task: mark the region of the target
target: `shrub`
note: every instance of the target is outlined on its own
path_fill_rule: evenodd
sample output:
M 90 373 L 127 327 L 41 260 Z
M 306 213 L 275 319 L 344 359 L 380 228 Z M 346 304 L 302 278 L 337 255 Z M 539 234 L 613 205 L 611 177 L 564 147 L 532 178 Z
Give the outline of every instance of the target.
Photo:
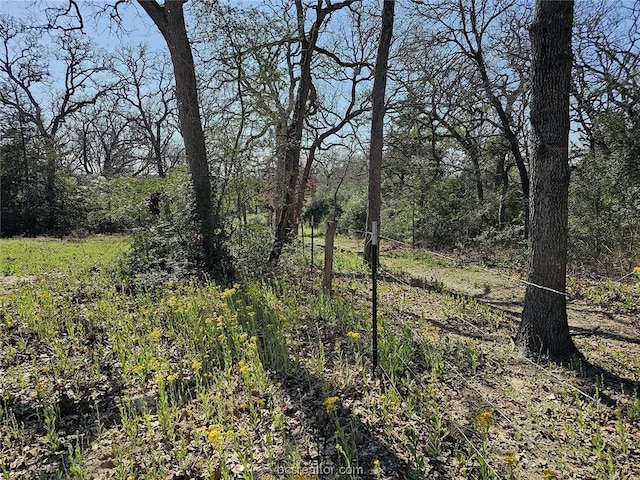
M 341 212 L 337 226 L 339 232 L 362 237 L 366 227 L 367 207 L 367 200 L 365 195 L 361 194 L 354 194 L 346 202 Z

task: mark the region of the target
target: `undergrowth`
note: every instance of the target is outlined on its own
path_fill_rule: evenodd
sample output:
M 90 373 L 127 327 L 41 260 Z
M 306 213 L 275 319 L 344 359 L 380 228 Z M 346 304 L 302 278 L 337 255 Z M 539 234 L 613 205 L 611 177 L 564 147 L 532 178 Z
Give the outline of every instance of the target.
M 594 459 L 588 473 L 596 478 L 632 478 L 637 432 L 627 418 L 639 412 L 637 394 L 625 409 L 613 410 L 587 403 L 572 390 L 549 390 L 567 406 L 565 424 L 549 426 L 545 411 L 515 389 L 508 394 L 526 410 L 526 419 L 541 428 L 515 427 L 503 419 L 497 406 L 471 388 L 497 370 L 508 371 L 513 363 L 512 351 L 497 343 L 490 350 L 480 337 L 448 333 L 445 324 L 430 315 L 415 313 L 400 284 L 387 282 L 380 287 L 381 298 L 395 300 L 380 310 L 379 340 L 380 370 L 372 376 L 368 282 L 357 256 L 342 251 L 336 255 L 337 278 L 333 296 L 321 293 L 317 271 L 309 265 L 309 253 L 292 246 L 275 272 L 260 271 L 235 284 L 223 286 L 176 276 L 159 279 L 154 288 L 127 289 L 128 280 L 94 253 L 69 264 L 63 250 L 74 248 L 67 242 L 54 241 L 49 244 L 51 264 L 46 277 L 27 269 L 33 250 L 16 251 L 13 270 L 35 275 L 3 292 L 0 301 L 0 470 L 6 478 L 238 478 L 478 478 L 525 478 L 532 462 L 528 436 L 546 430 L 556 444 L 544 467 L 535 462 L 539 478 L 571 478 L 571 462 L 577 457 Z M 451 293 L 443 286 L 420 291 L 448 319 L 460 318 L 494 332 L 507 328 L 504 317 L 479 303 Z M 614 425 L 614 434 L 602 434 L 598 422 Z M 98 251 L 92 240 L 87 240 L 85 252 Z

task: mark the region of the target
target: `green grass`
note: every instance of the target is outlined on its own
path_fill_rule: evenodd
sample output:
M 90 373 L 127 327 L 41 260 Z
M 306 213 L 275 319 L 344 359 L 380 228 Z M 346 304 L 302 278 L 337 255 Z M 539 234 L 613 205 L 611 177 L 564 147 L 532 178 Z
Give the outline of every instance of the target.
M 633 478 L 639 405 L 636 393 L 614 410 L 584 402 L 570 390 L 562 391 L 545 377 L 543 398 L 527 390 L 526 365 L 516 362 L 509 344 L 499 339 L 499 328 L 511 333 L 503 318 L 479 302 L 432 289 L 409 289 L 403 284 L 381 281 L 379 288 L 379 355 L 384 374 L 371 378 L 370 286 L 364 275 L 336 275 L 334 294 L 322 294 L 318 270 L 309 269 L 300 251 L 287 252 L 288 273 L 271 279 L 248 280 L 225 288 L 214 284 L 167 282 L 151 290 L 129 290 L 114 268 L 107 268 L 128 244 L 124 237 L 103 237 L 78 241 L 47 239 L 2 240 L 3 274 L 44 275 L 18 284 L 0 296 L 0 473 L 6 478 L 130 478 L 163 479 L 172 475 L 190 478 L 249 479 L 256 478 L 315 479 L 306 471 L 320 459 L 334 465 L 333 474 L 321 478 L 392 478 L 399 467 L 403 478 L 497 478 L 569 478 L 587 457 L 594 460 L 588 474 L 595 478 Z M 358 255 L 337 250 L 335 260 L 336 273 L 369 272 Z M 521 419 L 515 427 L 506 422 L 483 395 Z M 540 431 L 553 438 L 534 450 L 522 439 L 538 438 Z M 470 323 L 495 334 L 496 340 L 471 335 Z M 522 378 L 523 382 L 503 389 L 504 379 Z M 569 452 L 567 472 L 561 448 Z M 317 445 L 318 454 L 309 454 L 309 445 Z M 414 262 L 429 261 L 416 252 Z M 407 254 L 402 256 L 407 267 L 413 266 Z
M 50 273 L 68 273 L 99 264 L 109 264 L 120 254 L 126 250 L 128 245 L 128 237 L 122 236 L 97 236 L 89 239 L 63 240 L 48 238 L 26 238 L 0 239 L 0 274 L 20 276 Z

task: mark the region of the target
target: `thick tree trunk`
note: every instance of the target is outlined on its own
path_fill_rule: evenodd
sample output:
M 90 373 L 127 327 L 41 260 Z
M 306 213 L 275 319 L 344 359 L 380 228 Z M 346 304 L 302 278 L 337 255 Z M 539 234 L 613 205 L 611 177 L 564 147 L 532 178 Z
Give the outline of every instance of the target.
M 368 191 L 368 206 L 366 226 L 366 232 L 372 232 L 372 223 L 376 221 L 380 232 L 381 194 L 381 175 L 382 167 L 385 103 L 385 95 L 387 79 L 388 60 L 389 52 L 393 31 L 395 0 L 384 0 L 383 5 L 381 31 L 374 73 L 374 83 L 372 93 L 372 117 L 370 147 Z M 365 237 L 364 254 L 365 261 L 372 263 L 371 233 L 367 233 Z
M 219 243 L 220 228 L 219 221 L 213 207 L 211 182 L 206 153 L 206 144 L 200 116 L 194 61 L 184 19 L 183 5 L 187 0 L 166 1 L 161 5 L 154 0 L 137 0 L 162 33 L 169 48 L 174 70 L 176 86 L 175 91 L 181 132 L 185 146 L 185 150 L 195 197 L 195 214 L 201 239 L 203 254 L 207 269 L 220 275 L 226 274 L 225 267 L 226 257 Z
M 532 48 L 532 86 L 530 118 L 532 130 L 530 145 L 532 190 L 529 239 L 529 261 L 528 280 L 521 322 L 516 342 L 531 353 L 548 355 L 557 359 L 569 359 L 578 352 L 569 333 L 565 298 L 568 224 L 568 196 L 569 176 L 568 153 L 569 117 L 569 95 L 572 60 L 571 41 L 574 1 L 551 1 L 537 0 L 534 18 L 530 28 Z

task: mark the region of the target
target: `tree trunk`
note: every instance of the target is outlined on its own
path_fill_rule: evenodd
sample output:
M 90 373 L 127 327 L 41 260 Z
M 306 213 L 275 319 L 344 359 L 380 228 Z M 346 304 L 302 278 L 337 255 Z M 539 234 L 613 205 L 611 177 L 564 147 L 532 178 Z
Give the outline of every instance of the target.
M 385 96 L 387 77 L 388 59 L 393 30 L 395 0 L 385 0 L 383 3 L 382 24 L 374 74 L 374 83 L 372 93 L 372 114 L 369 169 L 368 194 L 368 205 L 364 253 L 365 261 L 371 264 L 372 260 L 371 238 L 372 222 L 376 221 L 380 232 L 381 192 L 381 179 L 384 132 L 383 125 L 385 110 Z
M 292 118 L 286 129 L 286 149 L 283 159 L 284 174 L 283 183 L 284 191 L 282 196 L 283 202 L 281 214 L 276 219 L 277 224 L 275 238 L 270 257 L 270 262 L 277 262 L 281 254 L 283 246 L 293 238 L 297 229 L 296 200 L 298 183 L 300 157 L 304 124 L 307 113 L 307 103 L 312 87 L 311 63 L 322 25 L 331 13 L 354 4 L 355 0 L 346 0 L 333 4 L 328 0 L 325 7 L 321 6 L 326 2 L 318 1 L 314 7 L 316 18 L 307 36 L 305 29 L 305 14 L 302 0 L 295 0 L 299 36 L 301 49 L 300 76 Z
M 296 0 L 301 50 L 300 77 L 292 119 L 286 129 L 285 149 L 283 159 L 278 159 L 282 164 L 282 176 L 279 187 L 283 189 L 281 197 L 282 209 L 276 219 L 277 223 L 274 242 L 270 255 L 270 262 L 277 262 L 281 254 L 283 246 L 290 241 L 294 233 L 294 228 L 296 188 L 298 181 L 299 167 L 303 128 L 306 115 L 307 101 L 312 84 L 311 69 L 311 63 L 320 28 L 324 20 L 323 8 L 316 8 L 316 18 L 308 37 L 304 29 L 304 10 L 301 0 Z
M 194 62 L 184 18 L 183 6 L 186 0 L 165 1 L 161 6 L 154 0 L 138 0 L 138 2 L 160 30 L 168 46 L 173 64 L 176 85 L 175 90 L 181 132 L 184 142 L 187 161 L 189 166 L 195 199 L 195 215 L 201 237 L 202 249 L 207 270 L 222 276 L 228 273 L 224 264 L 227 259 L 219 240 L 220 230 L 219 220 L 213 207 L 211 182 L 206 153 L 205 138 L 201 122 Z
M 151 141 L 152 146 L 153 150 L 154 160 L 159 177 L 163 178 L 166 177 L 166 171 L 164 167 L 162 156 L 161 139 L 161 123 L 158 121 L 155 126 L 156 128 L 155 132 L 155 136 L 152 136 Z
M 553 358 L 562 360 L 570 358 L 578 352 L 569 333 L 565 298 L 568 224 L 568 197 L 569 175 L 568 155 L 569 117 L 569 98 L 572 58 L 571 42 L 574 1 L 551 1 L 537 0 L 533 22 L 529 28 L 532 47 L 532 84 L 530 118 L 532 130 L 530 144 L 532 190 L 530 216 L 528 285 L 526 290 L 522 318 L 516 342 L 530 353 L 548 355 Z

